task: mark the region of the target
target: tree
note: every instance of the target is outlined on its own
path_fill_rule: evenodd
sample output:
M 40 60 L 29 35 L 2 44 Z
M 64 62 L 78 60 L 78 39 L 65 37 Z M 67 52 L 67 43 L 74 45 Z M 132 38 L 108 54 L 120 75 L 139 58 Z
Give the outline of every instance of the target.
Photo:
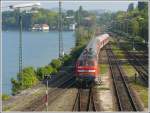
M 49 75 L 53 73 L 57 70 L 54 70 L 52 66 L 48 65 L 47 66 L 38 68 L 37 71 L 37 76 L 39 80 L 43 80 L 46 75 L 47 75 L 51 76 Z
M 140 36 L 144 38 L 143 39 L 146 41 L 144 42 L 148 42 L 148 21 L 149 20 L 145 19 L 141 22 L 141 26 L 140 29 L 141 27 L 140 32 Z
M 18 93 L 19 93 L 19 92 L 21 89 L 21 84 L 16 80 L 12 78 L 11 80 L 12 86 L 12 95 L 14 95 Z
M 34 68 L 32 67 L 26 67 L 28 68 L 24 68 L 21 73 L 18 73 L 17 77 L 19 82 L 23 85 L 22 86 L 23 89 L 28 88 L 32 86 L 37 84 L 38 83 L 38 79 L 36 78 L 36 74 Z
M 64 54 L 64 55 L 61 59 L 62 62 L 63 60 L 63 66 L 67 66 L 71 64 L 72 60 L 72 57 L 70 55 Z
M 79 6 L 79 12 L 81 15 L 83 10 L 82 6 Z
M 79 57 L 83 50 L 86 46 L 87 45 L 78 45 L 80 46 L 76 46 L 71 52 L 71 54 L 73 61 L 76 61 L 78 57 Z
M 67 12 L 67 16 L 73 16 L 74 15 L 74 11 L 72 10 L 67 10 L 66 14 Z
M 61 60 L 59 59 L 53 59 L 50 64 L 53 68 L 58 69 L 56 70 L 60 69 L 60 68 L 62 64 Z
M 116 13 L 115 12 L 115 17 L 112 25 L 114 25 L 113 29 L 114 28 L 116 28 L 116 24 L 114 24 L 120 22 L 124 23 L 124 28 L 126 28 L 122 30 L 123 34 L 127 36 L 131 35 L 135 36 L 142 39 L 137 39 L 141 41 L 143 41 L 144 38 L 145 42 L 149 41 L 148 40 L 148 3 L 146 2 L 138 2 L 138 6 L 134 9 L 132 4 L 129 5 L 128 10 L 127 12 L 123 12 L 119 11 Z M 110 29 L 116 33 L 120 34 L 120 31 L 119 31 L 112 29 Z M 128 35 L 124 34 L 124 32 L 127 32 L 128 30 Z
M 136 36 L 137 34 L 138 36 L 139 30 L 139 22 L 135 19 L 134 18 L 131 22 L 131 27 L 132 35 Z
M 138 8 L 139 10 L 143 10 L 144 8 L 148 6 L 147 2 L 138 2 Z
M 28 68 L 24 68 L 21 73 L 18 73 L 17 76 L 17 80 L 16 80 L 12 78 L 11 81 L 13 88 L 12 86 L 12 90 L 13 94 L 16 94 L 20 92 L 20 90 L 22 90 L 33 86 L 37 84 L 38 82 L 38 78 L 37 80 L 36 74 L 34 68 L 30 67 L 26 67 Z
M 129 11 L 133 11 L 134 9 L 134 4 L 132 3 L 130 3 L 127 10 L 129 13 Z

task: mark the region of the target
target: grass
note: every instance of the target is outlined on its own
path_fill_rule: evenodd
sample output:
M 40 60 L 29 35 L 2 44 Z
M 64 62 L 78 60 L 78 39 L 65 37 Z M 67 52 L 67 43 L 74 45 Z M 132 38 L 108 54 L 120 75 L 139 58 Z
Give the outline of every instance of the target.
M 125 56 L 123 50 L 119 49 L 117 46 L 113 44 L 113 45 L 112 49 L 114 53 L 118 59 L 125 59 Z
M 9 108 L 11 107 L 7 106 L 3 108 L 2 111 L 9 111 L 11 109 Z
M 110 90 L 110 88 L 105 86 L 99 85 L 101 86 L 96 86 L 96 89 L 105 90 Z
M 131 63 L 126 63 L 122 65 L 122 66 L 124 70 L 127 74 L 128 77 L 133 77 L 135 75 L 136 71 L 132 65 L 129 64 Z
M 42 93 L 43 95 L 44 89 L 39 89 L 41 90 L 32 94 L 34 96 L 40 96 Z
M 110 88 L 105 87 L 101 87 L 98 89 L 103 90 L 110 90 Z
M 100 69 L 100 74 L 104 75 L 105 74 L 108 72 L 108 64 L 101 64 L 99 65 Z
M 37 93 L 31 94 L 35 96 L 40 96 L 41 93 L 35 92 Z
M 128 78 L 129 77 L 135 76 L 133 75 L 137 72 L 136 71 L 132 65 L 127 61 L 126 63 L 122 64 L 122 66 L 124 70 L 127 74 Z M 126 59 L 125 55 L 123 50 L 119 49 L 114 43 L 112 49 L 117 58 L 121 60 Z
M 148 88 L 144 86 L 137 82 L 136 84 L 135 82 L 133 83 L 132 84 L 133 89 L 135 89 L 140 97 L 144 105 L 144 107 L 146 107 L 147 109 L 148 105 Z
M 10 99 L 10 96 L 6 94 L 2 94 L 2 100 L 5 101 Z
M 117 58 L 120 59 L 125 59 L 125 58 L 124 54 L 122 50 L 118 50 L 113 52 L 115 53 Z

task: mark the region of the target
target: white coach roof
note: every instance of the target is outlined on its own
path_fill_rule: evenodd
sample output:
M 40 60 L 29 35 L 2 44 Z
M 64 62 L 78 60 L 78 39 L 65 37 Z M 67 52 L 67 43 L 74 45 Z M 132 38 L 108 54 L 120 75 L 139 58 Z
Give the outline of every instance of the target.
M 109 35 L 107 34 L 102 34 L 104 35 L 100 35 L 96 37 L 92 38 L 92 39 L 86 47 L 81 54 L 79 58 L 79 60 L 83 58 L 83 54 L 85 49 L 90 50 L 88 49 L 92 48 L 92 51 L 95 53 L 92 53 L 96 55 L 97 43 L 97 42 L 101 42 L 109 37 Z

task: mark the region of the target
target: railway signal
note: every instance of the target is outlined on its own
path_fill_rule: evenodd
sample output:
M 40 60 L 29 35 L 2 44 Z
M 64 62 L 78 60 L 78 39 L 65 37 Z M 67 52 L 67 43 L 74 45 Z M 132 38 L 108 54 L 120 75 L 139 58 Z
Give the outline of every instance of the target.
M 50 75 L 45 75 L 46 83 L 46 90 L 45 101 L 46 111 L 48 111 L 48 82 L 50 81 L 48 81 L 50 77 Z

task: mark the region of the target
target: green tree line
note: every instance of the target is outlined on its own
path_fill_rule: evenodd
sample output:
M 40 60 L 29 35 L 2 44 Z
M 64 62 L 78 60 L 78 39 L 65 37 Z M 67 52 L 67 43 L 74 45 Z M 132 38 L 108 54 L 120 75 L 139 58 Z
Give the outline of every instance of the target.
M 58 29 L 58 12 L 56 11 L 40 8 L 41 9 L 36 9 L 37 12 L 35 13 L 28 13 L 25 11 L 21 12 L 20 14 L 22 15 L 23 27 L 24 30 L 29 30 L 29 28 L 30 28 L 35 24 L 48 24 L 51 30 L 55 30 Z M 19 27 L 18 25 L 19 23 L 18 24 L 19 16 L 19 11 L 17 10 L 13 10 L 15 11 L 3 11 L 2 14 L 2 26 L 3 30 L 16 29 L 20 28 Z M 75 14 L 75 11 L 71 10 L 67 10 L 66 12 L 62 12 L 62 18 L 63 26 L 64 28 L 70 24 L 74 23 L 75 22 L 74 18 Z M 66 18 L 68 16 L 72 16 L 74 17 L 70 19 Z
M 58 11 L 51 10 L 40 8 L 38 9 L 32 9 L 31 12 L 32 13 L 24 11 L 21 13 L 17 10 L 11 11 L 3 11 L 2 14 L 2 29 L 4 30 L 19 29 L 19 14 L 20 14 L 22 15 L 23 27 L 24 30 L 28 30 L 35 24 L 48 24 L 50 28 L 50 30 L 54 30 L 58 29 Z M 67 29 L 67 28 L 70 24 L 77 23 L 81 25 L 91 25 L 93 21 L 87 21 L 86 22 L 85 17 L 89 17 L 89 16 L 94 19 L 96 17 L 93 14 L 85 10 L 84 11 L 81 5 L 78 10 L 74 11 L 75 10 L 67 10 L 62 12 L 62 21 L 63 29 Z M 32 12 L 32 11 L 36 10 L 36 13 Z
M 135 5 L 132 3 L 128 5 L 127 11 L 109 12 L 107 12 L 100 14 L 96 21 L 97 21 L 98 26 L 99 26 L 102 28 L 100 29 L 105 28 L 106 33 L 109 30 L 116 33 L 120 35 L 123 35 L 129 38 L 131 37 L 135 37 L 135 40 L 139 40 L 141 42 L 148 42 L 148 3 L 146 2 L 138 2 L 137 6 L 133 6 Z
M 136 37 L 136 39 L 141 39 L 141 42 L 143 39 L 143 42 L 148 42 L 148 3 L 146 2 L 138 2 L 138 4 L 134 9 L 133 3 L 129 4 L 127 11 L 120 11 L 115 14 L 112 19 L 114 20 L 110 22 L 111 26 L 111 29 L 112 31 L 117 33 L 121 35 L 131 36 L 132 37 Z

